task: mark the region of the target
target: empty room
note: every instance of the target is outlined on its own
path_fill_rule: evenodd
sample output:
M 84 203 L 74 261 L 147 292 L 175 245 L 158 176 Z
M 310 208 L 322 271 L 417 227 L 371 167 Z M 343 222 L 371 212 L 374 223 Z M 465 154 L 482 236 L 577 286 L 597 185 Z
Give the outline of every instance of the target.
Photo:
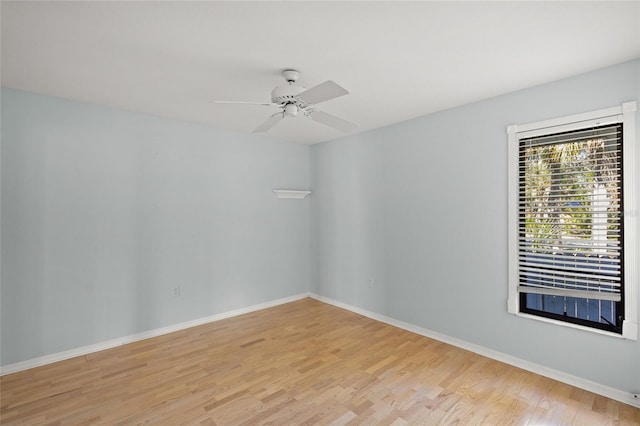
M 571 425 L 640 424 L 640 1 L 377 2 L 287 1 L 0 1 L 0 187 L 0 425 L 126 424 L 193 425 L 443 425 L 460 424 Z

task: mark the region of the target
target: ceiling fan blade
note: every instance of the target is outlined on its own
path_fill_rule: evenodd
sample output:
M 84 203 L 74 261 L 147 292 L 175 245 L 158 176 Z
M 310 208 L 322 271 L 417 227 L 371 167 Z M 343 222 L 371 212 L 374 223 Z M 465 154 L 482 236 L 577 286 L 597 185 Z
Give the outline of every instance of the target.
M 348 94 L 348 91 L 333 81 L 329 80 L 311 88 L 297 95 L 297 98 L 309 105 L 320 103 L 332 99 Z
M 309 113 L 309 117 L 313 120 L 333 128 L 340 130 L 344 132 L 349 132 L 355 129 L 357 125 L 348 121 L 324 112 L 322 111 L 314 110 Z
M 260 133 L 268 131 L 270 129 L 281 120 L 284 118 L 284 113 L 280 112 L 274 114 L 254 130 L 253 129 L 253 133 Z
M 242 104 L 253 105 L 274 106 L 279 106 L 278 104 L 261 102 L 254 102 L 234 101 L 209 101 L 209 103 L 230 104 Z

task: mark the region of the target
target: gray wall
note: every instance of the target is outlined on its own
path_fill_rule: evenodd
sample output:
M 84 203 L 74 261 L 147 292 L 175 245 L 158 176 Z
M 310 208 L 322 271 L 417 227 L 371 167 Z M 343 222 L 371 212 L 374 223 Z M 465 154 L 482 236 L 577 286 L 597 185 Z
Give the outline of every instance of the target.
M 521 318 L 507 313 L 508 274 L 507 229 L 507 126 L 610 107 L 632 100 L 640 100 L 640 60 L 419 118 L 403 123 L 336 141 L 312 146 L 311 169 L 314 193 L 311 206 L 312 226 L 313 290 L 321 295 L 615 388 L 628 392 L 640 390 L 640 343 Z
M 2 239 L 1 291 L 1 360 L 4 365 L 309 291 L 309 200 L 277 200 L 271 190 L 275 188 L 305 188 L 309 186 L 309 147 L 214 130 L 209 128 L 128 112 L 2 89 L 1 227 Z M 174 298 L 173 287 L 181 285 L 182 295 Z

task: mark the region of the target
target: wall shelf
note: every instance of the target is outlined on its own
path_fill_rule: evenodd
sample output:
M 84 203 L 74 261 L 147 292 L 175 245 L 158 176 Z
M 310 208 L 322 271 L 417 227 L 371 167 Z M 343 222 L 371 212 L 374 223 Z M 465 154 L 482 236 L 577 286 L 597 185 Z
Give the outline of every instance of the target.
M 303 199 L 307 197 L 312 192 L 308 190 L 298 190 L 276 189 L 272 190 L 276 195 L 277 198 L 284 199 Z

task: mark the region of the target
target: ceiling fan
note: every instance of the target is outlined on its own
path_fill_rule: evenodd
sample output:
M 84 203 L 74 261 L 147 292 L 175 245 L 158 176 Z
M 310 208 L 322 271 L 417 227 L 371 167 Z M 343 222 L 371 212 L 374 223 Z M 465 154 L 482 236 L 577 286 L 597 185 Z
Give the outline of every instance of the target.
M 315 121 L 344 132 L 349 132 L 355 129 L 358 125 L 316 109 L 313 105 L 348 94 L 348 91 L 336 83 L 330 80 L 308 89 L 296 84 L 300 74 L 299 70 L 283 70 L 282 75 L 288 84 L 276 87 L 271 91 L 271 103 L 255 102 L 227 101 L 211 101 L 215 103 L 260 105 L 277 107 L 282 110 L 272 115 L 252 132 L 257 133 L 266 132 L 285 117 L 296 117 L 299 113 Z

